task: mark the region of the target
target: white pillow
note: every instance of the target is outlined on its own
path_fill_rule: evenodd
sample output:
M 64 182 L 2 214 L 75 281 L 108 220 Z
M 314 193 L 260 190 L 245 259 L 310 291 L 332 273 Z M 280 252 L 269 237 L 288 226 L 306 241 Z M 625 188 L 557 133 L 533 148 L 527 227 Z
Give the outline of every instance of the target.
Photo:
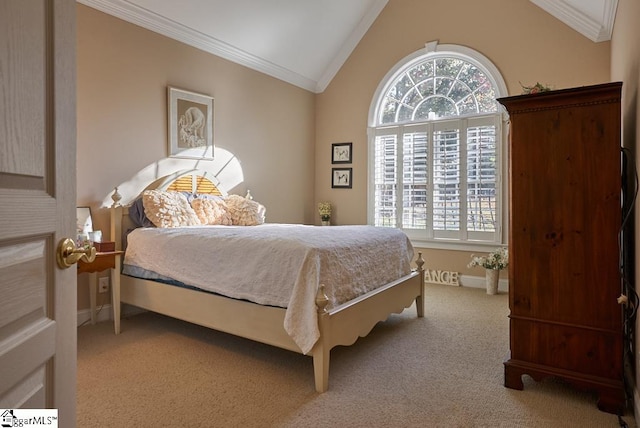
M 143 204 L 146 216 L 150 219 L 152 223 L 158 227 L 166 228 L 186 226 L 201 225 L 200 220 L 184 195 L 178 192 L 171 192 L 155 190 L 148 190 L 143 192 Z
M 232 219 L 225 202 L 222 198 L 208 199 L 196 198 L 191 201 L 191 205 L 202 224 L 207 225 L 232 225 Z
M 238 195 L 230 195 L 225 198 L 226 206 L 232 220 L 232 224 L 235 225 L 250 226 L 263 224 L 265 221 L 266 208 L 257 202 Z

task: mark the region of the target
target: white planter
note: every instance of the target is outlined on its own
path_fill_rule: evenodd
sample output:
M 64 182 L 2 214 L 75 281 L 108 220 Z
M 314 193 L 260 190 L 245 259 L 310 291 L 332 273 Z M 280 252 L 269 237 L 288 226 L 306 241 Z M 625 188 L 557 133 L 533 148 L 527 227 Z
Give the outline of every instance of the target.
M 499 275 L 500 271 L 496 269 L 485 269 L 486 277 L 486 291 L 488 295 L 493 295 L 497 294 L 498 290 Z

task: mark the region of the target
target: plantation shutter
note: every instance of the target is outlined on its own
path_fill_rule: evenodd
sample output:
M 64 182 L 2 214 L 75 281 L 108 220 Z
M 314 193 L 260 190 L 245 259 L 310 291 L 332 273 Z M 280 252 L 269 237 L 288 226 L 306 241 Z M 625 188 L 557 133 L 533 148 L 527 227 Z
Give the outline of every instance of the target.
M 397 209 L 397 174 L 398 148 L 397 143 L 398 139 L 396 134 L 389 134 L 385 135 L 383 130 L 382 135 L 375 136 L 374 149 L 376 162 L 374 168 L 374 198 L 375 202 L 374 221 L 374 226 L 397 227 L 397 219 L 396 215 Z
M 403 134 L 402 156 L 403 154 L 402 171 L 403 195 L 402 200 L 403 204 L 402 213 L 402 227 L 412 229 L 426 229 L 429 217 L 429 209 L 427 196 L 428 188 L 428 157 L 428 134 L 425 126 L 417 127 L 405 127 L 405 131 Z

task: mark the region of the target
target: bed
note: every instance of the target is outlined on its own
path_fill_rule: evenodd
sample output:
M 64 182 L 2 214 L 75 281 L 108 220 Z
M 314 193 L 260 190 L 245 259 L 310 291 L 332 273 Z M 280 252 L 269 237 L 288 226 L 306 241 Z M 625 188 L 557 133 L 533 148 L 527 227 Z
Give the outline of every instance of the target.
M 116 248 L 125 250 L 124 267 L 119 281 L 114 280 L 112 289 L 115 331 L 120 332 L 121 302 L 126 304 L 310 356 L 313 360 L 316 392 L 325 392 L 328 388 L 330 352 L 336 345 L 348 346 L 369 333 L 378 322 L 415 304 L 418 317 L 424 317 L 424 260 L 419 252 L 413 268 L 406 268 L 390 277 L 382 271 L 397 272 L 400 257 L 394 255 L 373 261 L 355 254 L 367 254 L 366 240 L 372 240 L 373 254 L 380 256 L 380 247 L 393 247 L 398 230 L 366 226 L 309 226 L 266 223 L 248 226 L 226 225 L 191 225 L 183 227 L 136 228 L 129 215 L 130 206 L 120 204 L 116 193 L 111 210 L 111 236 L 116 242 Z M 213 183 L 198 172 L 158 180 L 145 189 L 159 192 L 187 190 L 199 195 L 203 193 L 225 196 Z M 262 288 L 257 297 L 247 294 L 239 282 L 244 278 L 253 278 L 252 282 Z M 176 254 L 192 254 L 183 261 L 174 261 L 173 271 L 162 268 L 173 263 L 174 256 L 154 252 L 164 246 Z M 193 273 L 193 263 L 210 267 L 214 259 L 222 263 L 212 268 L 215 273 Z M 238 257 L 246 248 L 253 248 L 246 257 Z M 277 273 L 269 272 L 269 263 L 280 269 Z M 377 279 L 369 280 L 366 273 L 371 269 Z M 215 247 L 217 253 L 202 255 Z M 410 262 L 414 254 L 409 242 Z M 344 261 L 355 260 L 355 268 Z M 377 284 L 383 275 L 387 275 L 382 284 Z M 346 286 L 353 287 L 352 291 L 342 291 Z M 353 240 L 356 249 L 347 246 Z M 234 260 L 241 260 L 241 265 L 234 265 Z M 347 281 L 353 284 L 335 284 Z

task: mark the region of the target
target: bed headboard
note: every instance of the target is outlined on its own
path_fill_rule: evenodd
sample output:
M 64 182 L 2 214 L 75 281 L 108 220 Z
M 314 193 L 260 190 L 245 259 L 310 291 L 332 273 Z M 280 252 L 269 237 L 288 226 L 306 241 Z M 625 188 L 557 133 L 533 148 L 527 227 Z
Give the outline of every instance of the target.
M 181 170 L 159 178 L 149 184 L 144 190 L 157 190 L 180 191 L 184 191 L 192 193 L 210 194 L 224 196 L 228 195 L 225 191 L 219 188 L 219 181 L 211 172 L 194 169 Z
M 205 177 L 193 175 L 187 175 L 179 178 L 170 183 L 165 190 L 169 191 L 188 192 L 200 194 L 208 194 L 220 196 L 224 195 L 212 181 Z
M 190 170 L 186 171 L 181 171 L 159 178 L 147 186 L 143 191 L 148 190 L 159 190 L 194 193 L 199 194 L 207 194 L 219 196 L 227 196 L 226 192 L 220 189 L 214 181 L 217 181 L 210 172 L 195 170 Z M 116 250 L 122 250 L 126 248 L 126 234 L 136 226 L 129 216 L 129 209 L 130 205 L 119 205 L 120 198 L 116 189 L 112 198 L 114 202 L 111 208 L 111 237 L 115 242 Z

